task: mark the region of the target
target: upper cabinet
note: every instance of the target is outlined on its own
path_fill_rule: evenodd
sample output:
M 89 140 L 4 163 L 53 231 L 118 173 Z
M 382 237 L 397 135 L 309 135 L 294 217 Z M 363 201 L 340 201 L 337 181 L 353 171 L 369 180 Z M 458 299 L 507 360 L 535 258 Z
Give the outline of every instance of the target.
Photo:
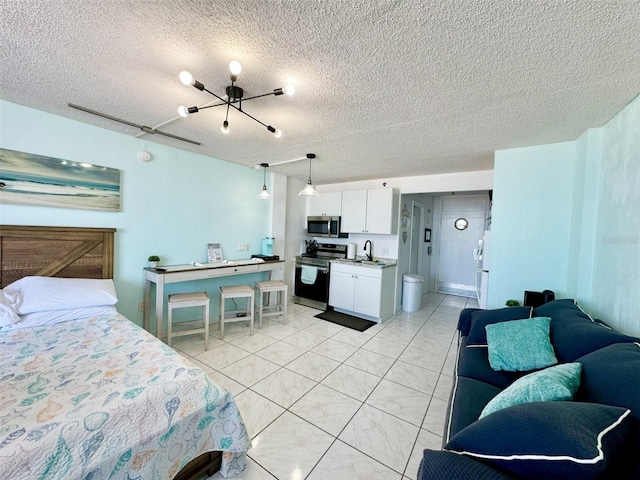
M 308 199 L 307 208 L 307 216 L 340 216 L 342 209 L 342 192 L 330 192 L 326 193 L 322 193 L 317 197 L 312 197 Z
M 342 208 L 341 231 L 348 233 L 391 234 L 397 234 L 398 217 L 399 193 L 397 189 L 384 188 L 377 189 L 350 191 L 342 192 Z

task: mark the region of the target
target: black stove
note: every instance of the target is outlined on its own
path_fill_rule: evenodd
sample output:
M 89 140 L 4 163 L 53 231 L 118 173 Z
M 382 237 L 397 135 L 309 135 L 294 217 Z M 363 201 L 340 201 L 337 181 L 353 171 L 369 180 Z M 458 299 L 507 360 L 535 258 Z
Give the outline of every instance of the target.
M 301 304 L 321 309 L 326 309 L 329 296 L 329 291 L 330 261 L 337 258 L 346 258 L 347 246 L 334 244 L 318 244 L 314 243 L 312 252 L 305 253 L 296 257 L 296 266 L 294 297 L 295 302 Z

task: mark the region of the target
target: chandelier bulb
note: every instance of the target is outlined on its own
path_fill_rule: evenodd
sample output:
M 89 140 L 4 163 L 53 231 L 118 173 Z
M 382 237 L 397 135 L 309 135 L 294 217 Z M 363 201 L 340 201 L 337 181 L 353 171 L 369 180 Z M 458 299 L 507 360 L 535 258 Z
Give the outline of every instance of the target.
M 287 83 L 284 88 L 284 92 L 288 95 L 291 96 L 295 94 L 295 85 L 294 85 L 291 83 Z
M 178 108 L 178 112 L 181 117 L 187 117 L 189 114 L 188 108 L 185 106 L 181 106 Z
M 236 60 L 232 60 L 229 65 L 230 74 L 236 76 L 240 74 L 242 69 L 241 64 Z
M 187 86 L 194 85 L 195 81 L 194 77 L 193 76 L 190 72 L 186 71 L 182 71 L 179 75 L 180 82 Z
M 282 131 L 280 129 L 276 129 L 274 133 L 273 131 L 273 135 L 277 138 L 280 138 L 282 135 Z
M 222 125 L 221 130 L 223 133 L 228 134 L 229 132 L 229 125 L 228 121 L 225 120 Z

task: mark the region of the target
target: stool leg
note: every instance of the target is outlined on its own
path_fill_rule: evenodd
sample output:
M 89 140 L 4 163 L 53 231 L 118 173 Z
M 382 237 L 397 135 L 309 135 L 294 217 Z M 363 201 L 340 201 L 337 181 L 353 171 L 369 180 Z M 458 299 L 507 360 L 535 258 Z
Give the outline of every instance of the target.
M 204 328 L 205 342 L 204 340 L 205 346 L 205 351 L 208 351 L 209 347 L 209 304 L 207 301 L 207 303 L 203 308 L 203 316 Z
M 259 298 L 258 299 L 258 311 L 257 313 L 259 317 L 259 327 L 261 330 L 262 326 L 263 306 L 263 299 L 264 295 L 261 289 L 258 289 L 257 292 Z
M 281 300 L 283 308 L 283 324 L 287 324 L 287 290 L 286 288 L 282 291 L 281 292 L 282 298 Z
M 172 306 L 169 306 L 168 311 L 168 318 L 167 322 L 168 330 L 167 344 L 171 347 L 172 329 Z
M 224 336 L 224 307 L 225 309 L 224 303 L 225 299 L 224 295 L 221 295 L 220 300 L 220 340 L 223 340 Z
M 253 291 L 251 294 L 250 302 L 248 302 L 250 305 L 250 312 L 248 312 L 250 316 L 250 335 L 254 334 L 253 329 L 254 331 L 254 310 L 255 294 Z

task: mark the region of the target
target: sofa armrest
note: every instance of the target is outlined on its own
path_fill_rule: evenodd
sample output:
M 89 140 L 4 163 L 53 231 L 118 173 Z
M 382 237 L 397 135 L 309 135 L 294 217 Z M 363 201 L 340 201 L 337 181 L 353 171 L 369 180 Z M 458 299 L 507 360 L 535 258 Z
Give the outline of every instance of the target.
M 480 310 L 476 308 L 464 308 L 460 313 L 457 328 L 460 333 L 460 336 L 464 337 L 468 336 L 471 326 L 471 316 L 473 312 Z
M 459 480 L 463 479 L 484 480 L 514 480 L 515 477 L 510 476 L 484 464 L 464 456 L 448 451 L 436 451 L 428 449 L 424 450 L 423 457 L 418 470 L 417 480 Z

